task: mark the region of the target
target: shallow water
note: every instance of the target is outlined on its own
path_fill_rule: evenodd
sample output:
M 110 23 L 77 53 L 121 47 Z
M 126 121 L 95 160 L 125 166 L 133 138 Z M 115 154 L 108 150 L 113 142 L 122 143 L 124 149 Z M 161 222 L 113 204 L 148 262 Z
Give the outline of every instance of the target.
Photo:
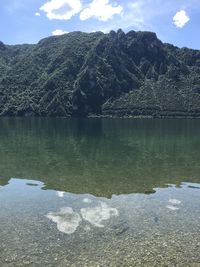
M 200 120 L 143 120 L 121 119 L 90 119 L 77 120 L 55 119 L 4 118 L 0 120 L 0 258 L 0 266 L 137 266 L 200 266 Z

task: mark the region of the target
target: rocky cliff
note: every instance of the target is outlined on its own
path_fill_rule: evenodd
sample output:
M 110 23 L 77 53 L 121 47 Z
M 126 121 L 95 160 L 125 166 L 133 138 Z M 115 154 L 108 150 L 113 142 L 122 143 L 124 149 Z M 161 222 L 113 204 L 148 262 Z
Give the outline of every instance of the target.
M 196 117 L 200 116 L 200 51 L 186 48 L 179 48 L 169 44 L 163 44 L 157 37 L 155 33 L 149 32 L 139 32 L 131 31 L 126 34 L 121 30 L 113 31 L 106 35 L 101 32 L 91 33 L 74 32 L 60 36 L 51 37 L 41 40 L 37 45 L 21 45 L 9 46 L 0 42 L 0 115 L 19 116 L 77 116 L 100 115 L 129 116 L 143 115 L 156 117 L 165 116 L 191 116 Z

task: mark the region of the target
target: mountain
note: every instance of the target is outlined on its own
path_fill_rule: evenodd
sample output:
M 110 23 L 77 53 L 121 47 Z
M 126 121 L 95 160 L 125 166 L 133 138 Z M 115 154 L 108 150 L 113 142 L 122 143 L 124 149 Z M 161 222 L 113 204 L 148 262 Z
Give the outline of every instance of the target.
M 131 31 L 126 34 L 121 30 L 105 34 L 101 32 L 90 33 L 74 32 L 60 36 L 55 36 L 43 39 L 38 44 L 30 45 L 18 45 L 10 46 L 0 42 L 0 116 L 86 116 L 90 115 L 135 116 L 151 116 L 155 117 L 170 116 L 185 116 L 200 117 L 200 51 L 186 48 L 179 48 L 169 44 L 162 43 L 157 37 L 155 33 L 149 32 L 139 32 Z

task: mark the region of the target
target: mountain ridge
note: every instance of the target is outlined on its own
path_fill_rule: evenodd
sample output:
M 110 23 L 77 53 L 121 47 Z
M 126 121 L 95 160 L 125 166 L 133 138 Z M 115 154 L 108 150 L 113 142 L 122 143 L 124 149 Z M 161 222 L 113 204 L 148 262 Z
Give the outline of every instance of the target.
M 112 31 L 108 34 L 97 32 L 92 33 L 74 32 L 59 36 L 54 36 L 42 39 L 37 44 L 9 45 L 0 42 L 0 116 L 61 116 L 65 117 L 74 116 L 147 116 L 157 117 L 180 116 L 200 117 L 200 51 L 187 48 L 179 48 L 170 44 L 162 43 L 153 32 L 140 32 L 131 31 L 125 34 L 120 28 L 117 32 Z

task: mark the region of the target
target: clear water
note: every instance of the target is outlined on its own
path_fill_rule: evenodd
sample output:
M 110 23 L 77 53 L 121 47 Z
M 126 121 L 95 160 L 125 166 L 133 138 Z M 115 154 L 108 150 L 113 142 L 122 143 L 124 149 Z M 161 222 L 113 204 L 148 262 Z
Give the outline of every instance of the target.
M 0 266 L 94 266 L 200 266 L 200 120 L 176 120 L 92 119 L 76 119 L 70 120 L 60 119 L 0 118 Z

